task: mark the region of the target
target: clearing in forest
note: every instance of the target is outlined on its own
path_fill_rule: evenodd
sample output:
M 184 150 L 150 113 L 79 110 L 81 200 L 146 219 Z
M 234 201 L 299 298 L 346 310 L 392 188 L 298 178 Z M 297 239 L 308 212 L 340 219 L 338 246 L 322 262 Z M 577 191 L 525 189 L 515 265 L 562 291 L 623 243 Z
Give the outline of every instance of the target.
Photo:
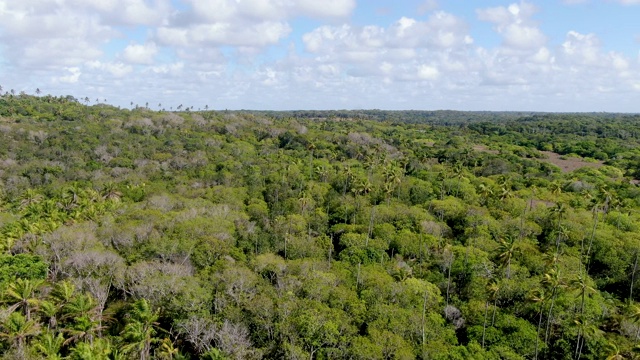
M 585 167 L 599 168 L 603 166 L 603 161 L 587 161 L 579 157 L 566 157 L 557 153 L 549 151 L 539 151 L 547 157 L 538 160 L 558 166 L 562 172 L 571 172 L 580 168 Z M 483 145 L 476 145 L 473 146 L 473 150 L 478 151 L 495 154 L 499 154 L 499 150 L 492 150 Z
M 539 160 L 544 161 L 560 167 L 563 172 L 571 172 L 580 168 L 585 167 L 599 168 L 603 166 L 603 162 L 601 161 L 592 162 L 586 161 L 582 158 L 576 157 L 571 157 L 563 158 L 563 156 L 557 153 L 549 151 L 540 151 L 548 158 Z

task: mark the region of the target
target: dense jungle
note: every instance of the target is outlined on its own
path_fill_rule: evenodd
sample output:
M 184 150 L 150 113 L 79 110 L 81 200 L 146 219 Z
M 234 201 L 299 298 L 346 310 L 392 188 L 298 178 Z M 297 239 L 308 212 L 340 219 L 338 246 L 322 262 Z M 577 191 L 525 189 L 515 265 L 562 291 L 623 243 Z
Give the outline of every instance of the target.
M 627 359 L 640 358 L 640 287 L 640 115 L 599 113 L 512 113 L 439 111 L 232 111 L 143 105 L 124 110 L 97 99 L 7 93 L 0 96 L 0 355 L 4 359 Z

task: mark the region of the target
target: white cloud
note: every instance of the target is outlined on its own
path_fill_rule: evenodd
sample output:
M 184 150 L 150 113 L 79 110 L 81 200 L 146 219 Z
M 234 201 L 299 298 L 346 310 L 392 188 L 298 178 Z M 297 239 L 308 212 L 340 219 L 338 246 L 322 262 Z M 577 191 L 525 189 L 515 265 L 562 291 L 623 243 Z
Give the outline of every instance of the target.
M 203 44 L 218 46 L 222 45 L 254 47 L 261 47 L 276 44 L 290 33 L 291 29 L 288 24 L 281 22 L 263 22 L 255 24 L 215 23 L 205 24 L 198 24 L 183 28 L 162 27 L 158 29 L 156 37 L 159 42 L 166 45 L 185 47 L 194 47 Z
M 134 44 L 128 45 L 124 50 L 122 55 L 124 59 L 128 62 L 135 64 L 154 64 L 154 58 L 158 52 L 158 48 L 155 43 L 151 42 L 144 45 Z
M 525 49 L 538 49 L 546 43 L 546 38 L 537 27 L 529 26 L 525 26 L 518 24 L 510 24 L 505 28 L 504 35 L 505 44 L 509 47 Z
M 609 55 L 612 65 L 614 69 L 623 72 L 630 69 L 630 62 L 628 58 L 620 54 L 612 52 Z
M 356 10 L 356 0 L 184 0 L 180 3 L 170 0 L 0 0 L 0 43 L 2 47 L 0 75 L 4 87 L 31 92 L 37 87 L 48 91 L 103 98 L 128 106 L 130 102 L 162 104 L 168 109 L 179 104 L 220 108 L 441 108 L 510 110 L 594 110 L 637 109 L 637 96 L 640 89 L 640 56 L 619 51 L 610 51 L 611 43 L 598 35 L 565 29 L 562 33 L 545 33 L 536 20 L 537 7 L 527 1 L 477 10 L 477 18 L 489 23 L 501 41 L 490 47 L 483 37 L 474 37 L 477 26 L 470 28 L 462 17 L 440 10 L 435 0 L 414 0 L 409 7 L 419 13 L 405 13 L 386 23 L 357 23 L 349 18 Z M 298 20 L 310 18 L 318 25 L 302 36 L 293 28 Z M 550 12 L 550 6 L 545 3 L 541 11 Z M 391 12 L 379 16 L 388 19 Z
M 66 2 L 70 6 L 80 11 L 84 11 L 99 14 L 105 24 L 112 25 L 159 25 L 166 21 L 169 14 L 171 14 L 171 5 L 169 0 L 154 0 L 150 1 L 140 0 L 57 0 L 57 2 Z
M 348 25 L 343 25 L 339 27 L 329 26 L 322 26 L 302 36 L 307 51 L 314 53 L 331 53 L 336 54 L 341 53 L 345 54 L 369 52 L 386 52 L 391 49 L 446 49 L 463 47 L 473 42 L 472 38 L 468 35 L 466 24 L 460 19 L 450 14 L 443 12 L 434 13 L 425 21 L 420 21 L 407 17 L 403 17 L 387 28 L 376 26 L 367 26 L 359 28 L 355 28 Z
M 300 11 L 302 14 L 313 17 L 344 17 L 349 15 L 355 8 L 356 4 L 356 0 L 326 0 L 322 1 L 312 0 L 299 0 L 296 5 L 296 10 Z
M 79 13 L 72 8 L 45 1 L 24 0 L 26 1 L 4 2 L 0 14 L 0 42 L 12 50 L 5 53 L 14 66 L 30 68 L 37 67 L 76 66 L 88 60 L 98 59 L 103 54 L 101 46 L 114 36 L 116 32 L 108 26 L 102 25 L 99 18 L 96 14 L 88 15 Z
M 546 37 L 532 20 L 531 17 L 535 14 L 536 10 L 535 6 L 526 2 L 522 2 L 518 4 L 512 4 L 507 7 L 497 7 L 477 10 L 479 19 L 493 23 L 497 32 L 503 37 L 503 44 L 507 49 L 518 50 L 539 50 L 546 42 Z
M 133 66 L 129 65 L 119 62 L 109 62 L 93 61 L 86 64 L 87 68 L 101 71 L 106 72 L 112 76 L 116 78 L 120 78 L 125 76 L 129 74 L 133 71 Z
M 201 45 L 226 46 L 243 47 L 250 51 L 277 44 L 291 34 L 292 30 L 288 20 L 301 15 L 317 18 L 338 18 L 348 16 L 355 7 L 355 0 L 329 0 L 320 2 L 313 0 L 186 0 L 192 8 L 178 13 L 166 24 L 157 28 L 154 37 L 157 42 L 162 45 L 185 47 L 195 47 Z
M 575 31 L 568 31 L 565 42 L 562 43 L 562 47 L 563 55 L 569 59 L 573 64 L 596 65 L 600 64 L 601 51 L 600 50 L 600 40 L 593 34 L 582 34 Z
M 321 1 L 313 0 L 245 0 L 241 1 L 237 0 L 186 0 L 193 8 L 193 16 L 201 19 L 205 21 L 226 22 L 239 19 L 251 19 L 254 21 L 269 21 L 282 20 L 301 15 L 317 18 L 347 17 L 354 10 L 356 4 L 355 0 L 325 0 Z
M 65 68 L 66 71 L 70 73 L 70 74 L 57 77 L 55 77 L 51 80 L 54 82 L 67 83 L 72 84 L 77 83 L 82 73 L 78 67 L 73 67 L 69 68 Z
M 151 67 L 150 69 L 152 73 L 159 74 L 168 74 L 176 76 L 179 76 L 182 72 L 184 68 L 184 63 L 182 62 L 176 62 L 178 63 L 160 65 Z
M 545 47 L 541 47 L 531 58 L 534 62 L 542 64 L 552 62 L 556 59 L 553 58 L 551 53 L 549 49 Z
M 417 70 L 417 75 L 419 79 L 424 80 L 434 80 L 438 78 L 439 74 L 439 72 L 437 68 L 433 66 L 427 65 L 420 65 Z

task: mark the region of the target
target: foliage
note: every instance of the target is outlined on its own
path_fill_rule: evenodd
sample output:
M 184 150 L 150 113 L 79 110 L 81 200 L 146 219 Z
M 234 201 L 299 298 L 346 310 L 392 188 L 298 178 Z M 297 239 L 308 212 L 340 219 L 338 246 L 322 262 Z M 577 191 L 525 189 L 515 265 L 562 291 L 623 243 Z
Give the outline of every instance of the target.
M 291 358 L 416 359 L 631 358 L 638 342 L 640 246 L 640 192 L 637 179 L 640 160 L 640 123 L 637 115 L 510 113 L 375 110 L 263 112 L 126 110 L 67 97 L 0 94 L 0 354 L 5 358 L 91 359 L 270 359 Z

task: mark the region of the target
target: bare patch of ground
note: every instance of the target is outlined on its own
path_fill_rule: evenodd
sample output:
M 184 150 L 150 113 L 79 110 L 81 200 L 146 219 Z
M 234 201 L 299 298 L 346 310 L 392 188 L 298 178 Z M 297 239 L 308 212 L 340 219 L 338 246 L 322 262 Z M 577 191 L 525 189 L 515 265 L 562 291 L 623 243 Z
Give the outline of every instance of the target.
M 553 206 L 557 203 L 554 202 L 536 199 L 533 199 L 529 201 L 530 210 L 531 209 L 538 207 L 537 206 L 542 204 L 543 205 L 548 208 Z
M 571 172 L 580 168 L 584 167 L 599 168 L 603 166 L 603 161 L 592 162 L 586 161 L 584 159 L 576 157 L 571 157 L 563 159 L 561 155 L 554 152 L 548 151 L 540 151 L 540 153 L 544 154 L 547 158 L 538 160 L 546 162 L 557 166 L 561 168 L 562 172 Z M 476 151 L 485 152 L 498 155 L 499 151 L 490 149 L 483 145 L 475 144 L 472 148 Z
M 599 168 L 603 166 L 603 161 L 593 162 L 588 162 L 581 158 L 577 158 L 571 157 L 564 159 L 562 159 L 560 154 L 548 151 L 542 151 L 540 152 L 548 157 L 545 159 L 540 159 L 540 161 L 548 162 L 561 168 L 563 172 L 570 172 L 578 169 L 584 167 Z
M 493 154 L 497 154 L 500 152 L 496 150 L 491 150 L 486 147 L 487 146 L 481 145 L 473 145 L 473 150 L 477 151 L 490 153 Z

